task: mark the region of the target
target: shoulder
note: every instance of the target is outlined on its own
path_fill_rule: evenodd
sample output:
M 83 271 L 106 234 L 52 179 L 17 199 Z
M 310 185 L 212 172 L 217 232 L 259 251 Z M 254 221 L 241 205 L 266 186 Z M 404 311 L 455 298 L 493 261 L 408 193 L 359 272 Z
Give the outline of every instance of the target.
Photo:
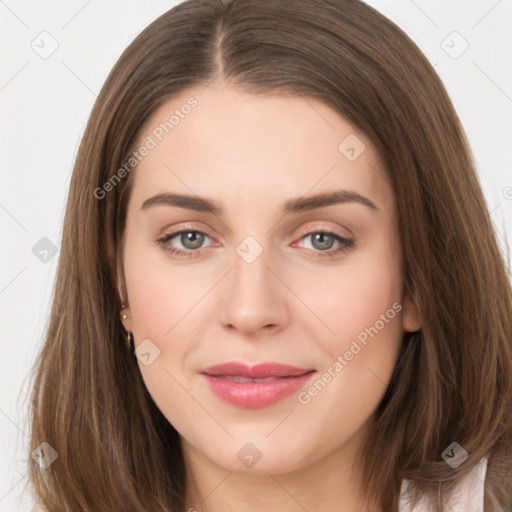
M 449 498 L 449 512 L 484 512 L 484 488 L 487 465 L 487 458 L 483 457 L 464 480 L 459 483 Z M 399 505 L 399 512 L 427 512 L 431 509 L 426 509 L 426 500 L 422 499 L 413 509 L 409 504 L 407 490 L 412 483 L 408 480 L 403 480 L 401 486 L 401 491 Z

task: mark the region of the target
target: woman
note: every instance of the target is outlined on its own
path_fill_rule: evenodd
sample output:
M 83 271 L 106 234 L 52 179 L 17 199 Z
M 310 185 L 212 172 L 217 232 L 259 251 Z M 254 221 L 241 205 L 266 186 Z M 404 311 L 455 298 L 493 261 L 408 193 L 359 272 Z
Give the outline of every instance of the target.
M 448 510 L 509 510 L 512 492 L 512 292 L 461 124 L 437 74 L 412 41 L 390 21 L 360 1 L 189 0 L 165 13 L 142 32 L 120 57 L 99 94 L 80 147 L 71 182 L 50 327 L 34 372 L 32 447 L 41 459 L 30 467 L 31 482 L 40 505 L 48 510 L 203 511 L 230 510 Z

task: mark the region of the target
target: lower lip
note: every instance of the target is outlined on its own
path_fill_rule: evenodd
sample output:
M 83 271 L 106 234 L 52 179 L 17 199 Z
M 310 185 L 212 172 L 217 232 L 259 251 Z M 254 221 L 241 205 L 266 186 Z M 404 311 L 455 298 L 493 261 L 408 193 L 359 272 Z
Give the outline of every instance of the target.
M 225 401 L 236 406 L 244 408 L 260 408 L 268 406 L 277 402 L 303 387 L 316 371 L 313 371 L 299 376 L 279 378 L 273 381 L 259 382 L 240 383 L 221 377 L 202 374 L 205 377 L 212 392 Z

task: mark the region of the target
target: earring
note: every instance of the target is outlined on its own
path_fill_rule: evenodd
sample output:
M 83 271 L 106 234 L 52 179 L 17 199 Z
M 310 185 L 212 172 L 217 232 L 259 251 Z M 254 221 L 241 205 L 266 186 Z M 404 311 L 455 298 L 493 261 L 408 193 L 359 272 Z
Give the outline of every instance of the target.
M 128 332 L 126 338 L 126 343 L 129 350 L 131 347 L 132 337 L 131 333 Z M 127 318 L 127 314 L 122 314 L 126 307 L 123 303 L 122 305 L 122 309 L 120 315 L 120 316 L 122 319 L 126 319 Z

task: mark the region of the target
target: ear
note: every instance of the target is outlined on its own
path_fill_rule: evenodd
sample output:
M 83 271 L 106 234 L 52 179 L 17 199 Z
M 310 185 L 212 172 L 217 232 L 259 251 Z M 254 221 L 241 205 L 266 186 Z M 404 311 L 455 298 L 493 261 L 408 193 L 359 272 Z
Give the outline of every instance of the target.
M 124 285 L 123 276 L 121 272 L 121 266 L 120 255 L 116 250 L 112 242 L 109 239 L 107 246 L 107 257 L 112 278 L 113 282 L 117 284 L 119 301 L 123 304 L 123 300 L 126 305 L 127 298 L 125 287 L 120 285 Z
M 414 332 L 420 330 L 422 326 L 418 307 L 415 300 L 413 298 L 410 293 L 406 293 L 403 300 L 402 319 L 402 327 L 404 331 L 409 332 Z
M 107 244 L 107 257 L 109 265 L 111 275 L 113 279 L 113 282 L 118 284 L 119 296 L 119 300 L 123 300 L 123 295 L 121 295 L 121 291 L 119 288 L 119 265 L 117 252 L 111 240 L 109 240 Z
M 122 305 L 125 305 L 127 299 L 125 287 L 121 285 L 122 276 L 119 271 L 119 261 L 113 246 L 110 242 L 108 245 L 108 259 L 113 277 L 114 281 L 117 282 L 119 300 Z M 126 305 L 120 312 L 120 317 L 124 327 L 127 332 L 132 332 L 132 321 L 130 308 Z
M 126 290 L 123 294 L 124 286 L 121 290 L 121 286 L 120 277 L 123 277 L 118 275 L 118 288 L 119 298 L 122 306 L 124 306 L 120 313 L 121 320 L 124 327 L 127 332 L 132 332 L 132 321 L 131 310 L 127 302 Z

